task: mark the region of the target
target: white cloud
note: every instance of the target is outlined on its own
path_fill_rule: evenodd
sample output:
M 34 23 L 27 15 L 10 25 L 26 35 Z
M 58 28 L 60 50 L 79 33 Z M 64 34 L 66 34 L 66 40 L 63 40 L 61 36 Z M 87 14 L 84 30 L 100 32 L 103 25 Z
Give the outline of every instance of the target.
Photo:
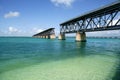
M 76 0 L 51 0 L 51 2 L 55 4 L 57 6 L 63 5 L 68 7 L 72 5 L 72 3 Z
M 10 26 L 8 29 L 8 33 L 20 33 L 22 31 L 18 29 L 17 28 L 13 27 L 12 27 Z
M 0 29 L 0 36 L 31 36 L 38 33 L 43 31 L 43 29 L 38 28 L 34 27 L 31 29 L 20 29 L 16 27 L 10 26 L 6 29 Z
M 4 18 L 8 18 L 17 17 L 21 14 L 20 13 L 16 11 L 14 12 L 10 11 L 10 12 L 5 14 L 4 17 Z

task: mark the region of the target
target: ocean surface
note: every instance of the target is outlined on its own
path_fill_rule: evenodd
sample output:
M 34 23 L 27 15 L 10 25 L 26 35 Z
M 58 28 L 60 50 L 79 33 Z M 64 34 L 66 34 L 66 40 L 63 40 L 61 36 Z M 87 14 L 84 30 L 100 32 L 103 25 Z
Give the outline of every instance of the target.
M 54 39 L 55 40 L 48 39 L 44 39 L 28 37 L 0 37 L 0 80 L 120 80 L 120 39 L 91 38 L 87 38 L 87 42 L 75 42 L 75 38 L 66 38 L 66 40 L 62 40 Z

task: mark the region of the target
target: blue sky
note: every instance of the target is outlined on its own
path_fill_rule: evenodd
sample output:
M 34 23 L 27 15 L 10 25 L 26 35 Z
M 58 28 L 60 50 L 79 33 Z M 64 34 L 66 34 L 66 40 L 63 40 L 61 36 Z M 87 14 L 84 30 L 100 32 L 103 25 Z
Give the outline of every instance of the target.
M 117 1 L 115 0 L 0 0 L 0 36 L 32 36 L 32 35 L 41 31 L 47 29 L 51 27 L 54 27 L 57 35 L 58 35 L 60 27 L 59 24 L 65 21 L 75 17 L 81 15 L 85 13 L 103 6 L 112 2 Z M 96 32 L 98 33 L 98 37 L 100 35 L 103 35 L 103 33 Z M 120 33 L 120 31 L 115 31 L 117 32 L 112 34 L 116 34 Z M 91 33 L 87 35 L 94 35 L 97 33 Z M 112 32 L 107 32 L 107 34 L 111 33 Z M 105 32 L 104 34 L 106 34 Z

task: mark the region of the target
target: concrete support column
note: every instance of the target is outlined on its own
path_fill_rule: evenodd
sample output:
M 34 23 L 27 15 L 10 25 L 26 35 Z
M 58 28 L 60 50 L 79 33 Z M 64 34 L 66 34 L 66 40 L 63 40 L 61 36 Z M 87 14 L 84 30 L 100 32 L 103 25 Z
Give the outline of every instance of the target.
M 60 40 L 65 40 L 65 34 L 63 33 L 64 34 L 60 34 L 58 38 Z
M 86 36 L 85 32 L 79 33 L 81 32 L 77 32 L 76 35 L 76 41 L 85 42 L 86 40 Z
M 39 37 L 42 38 L 42 36 Z
M 45 36 L 42 37 L 45 38 Z
M 48 39 L 48 36 L 44 37 L 47 39 Z
M 51 34 L 50 37 L 50 39 L 55 39 L 55 37 L 56 39 L 55 34 Z

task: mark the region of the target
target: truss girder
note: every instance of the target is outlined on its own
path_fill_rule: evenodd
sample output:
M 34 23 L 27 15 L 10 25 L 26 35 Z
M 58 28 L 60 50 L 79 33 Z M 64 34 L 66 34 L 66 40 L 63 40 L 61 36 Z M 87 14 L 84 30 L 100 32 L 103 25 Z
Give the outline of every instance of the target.
M 112 9 L 110 5 L 110 10 L 107 6 L 107 9 L 100 12 L 99 13 L 93 12 L 84 16 L 79 17 L 79 19 L 77 18 L 74 19 L 64 23 L 60 24 L 60 33 L 74 33 L 79 31 L 82 32 L 87 32 L 96 31 L 109 30 L 113 30 L 120 29 L 120 6 L 118 6 L 118 4 L 120 5 L 120 2 L 118 3 L 115 5 L 114 4 Z M 97 13 L 93 15 L 89 15 L 92 14 L 95 13 Z

